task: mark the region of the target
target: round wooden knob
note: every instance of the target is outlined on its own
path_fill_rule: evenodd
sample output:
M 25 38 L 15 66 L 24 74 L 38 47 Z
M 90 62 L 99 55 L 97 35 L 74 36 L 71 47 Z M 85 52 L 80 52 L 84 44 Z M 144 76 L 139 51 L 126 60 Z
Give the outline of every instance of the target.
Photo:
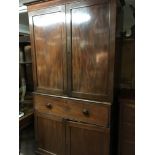
M 85 116 L 89 116 L 89 111 L 87 109 L 83 109 L 82 111 Z
M 51 103 L 47 103 L 46 106 L 48 109 L 52 109 L 53 108 Z

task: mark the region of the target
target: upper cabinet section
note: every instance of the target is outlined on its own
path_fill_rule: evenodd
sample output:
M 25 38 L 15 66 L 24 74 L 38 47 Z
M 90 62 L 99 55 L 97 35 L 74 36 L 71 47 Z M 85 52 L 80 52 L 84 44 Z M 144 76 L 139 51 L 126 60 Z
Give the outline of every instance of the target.
M 86 0 L 75 2 L 77 1 L 61 0 L 60 1 L 54 0 L 43 3 L 33 4 L 28 7 L 30 16 L 31 38 L 33 43 L 34 65 L 34 70 L 35 74 L 34 76 L 36 87 L 36 91 L 47 92 L 51 94 L 64 95 L 71 97 L 99 101 L 104 101 L 111 102 L 113 95 L 113 85 L 115 42 L 115 0 Z
M 32 17 L 32 26 L 34 51 L 36 72 L 36 84 L 37 90 L 43 91 L 47 91 L 56 94 L 63 94 L 65 90 L 65 73 L 66 65 L 65 58 L 66 60 L 65 52 L 66 44 L 65 39 L 66 41 L 65 30 L 65 6 L 61 6 L 57 7 L 53 7 L 53 8 L 36 11 L 35 13 Z

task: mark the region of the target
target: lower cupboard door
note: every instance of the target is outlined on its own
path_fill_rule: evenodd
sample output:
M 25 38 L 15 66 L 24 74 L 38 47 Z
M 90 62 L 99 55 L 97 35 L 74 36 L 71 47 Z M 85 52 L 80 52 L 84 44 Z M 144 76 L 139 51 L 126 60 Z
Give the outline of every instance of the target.
M 105 128 L 97 126 L 74 122 L 69 121 L 66 125 L 66 147 L 67 145 L 66 151 L 66 155 L 109 155 L 109 141 L 110 143 L 109 137 L 110 139 L 109 132 L 109 128 Z
M 50 116 L 43 114 L 36 114 L 35 119 L 36 134 L 36 138 L 37 148 L 36 153 L 40 155 L 65 155 L 65 125 L 63 119 L 61 118 L 49 115 Z

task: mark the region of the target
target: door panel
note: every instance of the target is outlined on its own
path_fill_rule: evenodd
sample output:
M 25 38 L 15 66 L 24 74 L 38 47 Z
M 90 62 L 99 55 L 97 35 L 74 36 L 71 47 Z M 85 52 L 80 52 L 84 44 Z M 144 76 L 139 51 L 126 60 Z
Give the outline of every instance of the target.
M 58 117 L 58 118 L 55 117 L 50 115 L 50 116 L 43 114 L 37 113 L 36 118 L 36 132 L 37 148 L 37 152 L 38 152 L 42 154 L 47 154 L 52 155 L 50 154 L 59 155 L 64 155 L 65 149 L 64 151 L 65 141 L 65 125 L 62 119 Z
M 72 71 L 71 75 L 72 79 L 71 88 L 72 96 L 93 99 L 101 100 L 108 95 L 108 82 L 109 74 L 108 70 L 109 60 L 109 6 L 107 3 L 103 3 L 100 1 L 93 2 L 92 1 L 88 2 L 78 3 L 73 3 L 68 5 L 67 10 L 68 10 L 67 14 L 67 18 L 71 18 L 66 21 L 71 22 L 68 26 L 68 37 L 70 34 L 71 38 L 70 40 L 71 55 L 70 60 L 71 58 L 71 71 Z
M 109 129 L 107 128 L 103 128 L 96 126 L 85 124 L 73 122 L 67 122 L 67 142 L 66 142 L 68 147 L 67 148 L 67 155 L 109 155 Z
M 47 9 L 45 10 L 40 10 L 32 17 L 33 19 L 33 26 L 35 50 L 36 63 L 37 83 L 37 89 L 44 90 L 48 91 L 52 93 L 56 93 L 62 94 L 65 88 L 65 78 L 66 62 L 65 49 L 66 47 L 65 42 L 66 38 L 65 33 L 65 7 L 63 6 L 59 6 L 61 7 Z M 48 12 L 45 11 L 48 10 Z

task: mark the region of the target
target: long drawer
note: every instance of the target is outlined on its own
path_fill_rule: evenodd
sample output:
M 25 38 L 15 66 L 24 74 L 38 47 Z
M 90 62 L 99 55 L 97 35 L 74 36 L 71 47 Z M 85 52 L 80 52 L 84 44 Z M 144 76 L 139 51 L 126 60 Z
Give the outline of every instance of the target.
M 51 96 L 39 95 L 34 95 L 34 106 L 36 111 L 44 113 L 57 115 L 67 119 L 83 122 L 99 125 L 103 126 L 107 126 L 109 125 L 110 115 L 110 105 L 106 104 L 102 104 L 91 102 L 71 99 L 65 98 L 55 97 Z

